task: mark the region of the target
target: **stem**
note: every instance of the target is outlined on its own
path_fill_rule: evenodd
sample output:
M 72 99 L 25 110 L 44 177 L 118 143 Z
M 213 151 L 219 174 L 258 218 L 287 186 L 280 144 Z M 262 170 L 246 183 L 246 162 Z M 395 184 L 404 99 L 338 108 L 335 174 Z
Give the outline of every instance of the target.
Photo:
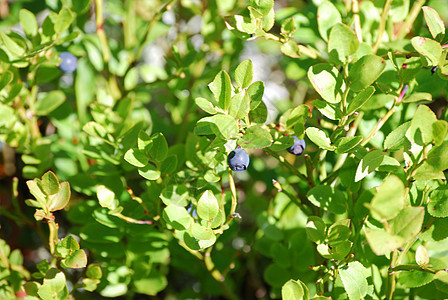
M 144 35 L 144 39 L 140 42 L 138 47 L 136 51 L 136 55 L 134 59 L 135 60 L 136 60 L 140 57 L 144 47 L 145 41 L 147 41 L 151 33 L 153 27 L 159 20 L 162 14 L 172 3 L 176 1 L 177 0 L 170 0 L 160 7 L 154 14 L 146 29 L 146 31 Z
M 132 47 L 137 43 L 137 39 L 135 34 L 136 30 L 135 22 L 136 20 L 135 7 L 136 1 L 132 0 L 126 0 L 125 4 L 126 16 L 123 21 L 123 26 L 124 44 L 126 49 L 130 49 Z
M 276 153 L 269 149 L 265 149 L 265 152 L 274 157 L 284 166 L 301 179 L 305 181 L 309 182 L 307 178 L 302 174 L 292 165 L 288 162 L 287 161 L 284 157 L 280 156 Z
M 233 292 L 225 282 L 225 278 L 220 271 L 216 269 L 214 264 L 211 258 L 211 252 L 213 248 L 214 247 L 209 247 L 204 254 L 204 261 L 206 268 L 214 279 L 218 282 L 223 290 L 224 294 L 227 299 L 235 300 L 239 299 Z
M 96 25 L 97 29 L 96 30 L 101 46 L 102 50 L 103 60 L 107 65 L 110 59 L 110 51 L 105 32 L 103 26 L 104 26 L 103 9 L 103 0 L 95 0 Z
M 420 271 L 434 274 L 437 273 L 439 271 L 443 271 L 446 269 L 436 269 L 432 268 L 422 265 L 417 265 L 407 264 L 403 264 L 405 265 L 400 265 L 396 266 L 393 270 L 394 272 L 401 271 L 415 271 L 413 270 Z
M 37 121 L 38 121 L 38 119 L 35 114 L 35 108 L 34 108 L 37 97 L 38 90 L 38 86 L 37 85 L 33 85 L 30 92 L 30 96 L 28 99 L 28 105 L 32 114 L 33 115 L 29 118 L 30 120 L 29 126 L 30 124 L 31 135 L 33 139 L 39 139 L 41 136 Z
M 307 154 L 305 154 L 304 157 L 306 166 L 307 174 L 307 180 L 311 188 L 315 186 L 314 178 L 313 173 L 314 167 L 312 164 L 312 162 L 310 156 Z
M 50 252 L 53 256 L 55 249 L 55 247 L 58 242 L 58 227 L 59 227 L 57 223 L 55 223 L 54 219 L 48 221 L 49 231 L 49 242 Z
M 360 20 L 359 11 L 359 4 L 358 0 L 353 0 L 352 5 L 352 9 L 354 21 L 354 27 L 356 35 L 360 43 L 361 41 L 362 43 L 362 33 Z
M 139 224 L 143 224 L 152 225 L 154 222 L 150 220 L 139 220 L 129 217 L 122 215 L 124 214 L 118 213 L 111 214 L 125 221 L 128 223 Z
M 379 26 L 379 30 L 377 40 L 374 46 L 373 47 L 373 52 L 376 53 L 382 40 L 382 36 L 383 36 L 386 25 L 387 14 L 388 14 L 390 6 L 393 0 L 386 0 L 381 16 L 381 18 Z
M 372 138 L 374 138 L 377 133 L 389 118 L 392 116 L 396 109 L 396 101 L 391 108 L 382 119 L 380 119 L 376 125 L 367 137 L 361 142 L 361 146 L 365 146 Z
M 228 168 L 229 178 L 229 184 L 231 192 L 231 207 L 230 212 L 228 218 L 227 224 L 234 218 L 234 214 L 236 210 L 237 202 L 237 195 L 235 185 L 232 174 L 230 168 Z
M 405 21 L 400 28 L 397 34 L 396 35 L 396 39 L 400 40 L 404 38 L 410 31 L 414 22 L 421 10 L 421 8 L 424 4 L 426 0 L 417 0 L 414 4 L 408 16 Z
M 386 295 L 386 299 L 391 300 L 393 299 L 393 295 L 395 290 L 396 283 L 394 270 L 396 263 L 397 257 L 398 255 L 397 250 L 394 250 L 392 254 L 389 271 L 388 274 L 388 281 Z

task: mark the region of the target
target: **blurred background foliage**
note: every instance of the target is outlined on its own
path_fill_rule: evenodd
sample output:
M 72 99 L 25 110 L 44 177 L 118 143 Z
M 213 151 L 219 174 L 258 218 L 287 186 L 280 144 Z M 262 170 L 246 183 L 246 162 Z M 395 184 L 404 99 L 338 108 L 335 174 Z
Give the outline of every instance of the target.
M 107 209 L 98 204 L 96 186 L 103 185 L 114 193 L 129 218 L 141 221 L 161 209 L 154 204 L 167 183 L 180 187 L 188 181 L 188 198 L 198 198 L 208 183 L 192 173 L 201 172 L 192 167 L 181 176 L 164 178 L 164 183 L 143 180 L 132 166 L 123 161 L 124 154 L 136 144 L 138 132 L 143 129 L 149 135 L 162 131 L 169 146 L 168 155 L 176 155 L 178 162 L 177 171 L 182 171 L 185 161 L 193 161 L 186 146 L 203 143 L 192 134 L 196 121 L 207 115 L 195 105 L 194 98 L 212 96 L 207 86 L 221 69 L 232 75 L 237 65 L 249 57 L 254 65 L 254 81 L 261 80 L 265 85 L 264 101 L 268 109 L 268 123 L 274 122 L 289 109 L 319 98 L 306 77 L 308 68 L 316 63 L 316 59 L 305 56 L 294 58 L 282 55 L 279 42 L 263 39 L 241 39 L 226 28 L 225 19 L 236 14 L 249 15 L 247 0 L 188 0 L 172 1 L 144 0 L 54 0 L 12 1 L 0 0 L 0 32 L 21 32 L 19 11 L 24 8 L 35 14 L 40 26 L 51 12 L 58 13 L 64 6 L 75 13 L 69 31 L 80 33 L 69 42 L 52 44 L 44 53 L 45 61 L 8 69 L 13 73 L 18 92 L 25 98 L 38 91 L 37 103 L 54 91 L 63 91 L 65 101 L 59 101 L 59 95 L 52 94 L 50 104 L 43 103 L 35 124 L 26 121 L 26 104 L 15 107 L 22 117 L 13 121 L 12 132 L 2 131 L 2 144 L 0 207 L 0 236 L 14 249 L 20 249 L 24 257 L 23 266 L 36 272 L 36 263 L 49 257 L 45 241 L 47 227 L 33 221 L 33 210 L 23 205 L 23 200 L 30 198 L 24 180 L 42 176 L 47 169 L 53 169 L 60 180 L 69 182 L 73 192 L 70 204 L 61 212 L 55 213 L 61 235 L 73 234 L 80 238 L 81 247 L 88 250 L 89 261 L 101 262 L 103 277 L 95 293 L 77 289 L 75 299 L 95 299 L 100 297 L 117 297 L 143 299 L 145 294 L 152 299 L 211 299 L 235 293 L 244 299 L 280 298 L 280 287 L 290 278 L 300 278 L 314 295 L 316 275 L 308 267 L 322 262 L 305 232 L 307 217 L 284 193 L 278 193 L 272 184 L 272 178 L 281 183 L 283 190 L 306 195 L 309 185 L 281 167 L 276 159 L 259 150 L 251 151 L 251 166 L 248 171 L 235 176 L 241 219 L 230 226 L 217 241 L 212 254 L 215 267 L 226 277 L 227 287 L 220 286 L 203 263 L 181 247 L 171 233 L 158 224 L 150 225 L 135 224 L 108 213 Z M 275 1 L 275 25 L 271 31 L 278 34 L 283 21 L 292 16 L 297 28 L 292 37 L 300 44 L 308 45 L 325 54 L 327 45 L 319 34 L 316 13 L 320 1 Z M 361 1 L 360 12 L 364 41 L 373 43 L 384 1 Z M 446 97 L 446 82 L 424 69 L 417 74 L 420 84 L 415 89 L 432 93 L 434 100 Z M 381 96 L 364 109 L 365 113 L 360 130 L 364 137 L 388 109 L 382 105 L 389 100 Z M 68 51 L 78 57 L 78 68 L 74 74 L 64 74 L 57 67 L 57 53 Z M 396 18 L 386 30 L 393 35 L 393 24 L 404 22 L 414 0 L 395 1 Z M 448 6 L 446 0 L 430 0 L 424 4 L 436 9 L 444 21 L 448 19 Z M 412 26 L 413 35 L 430 36 L 421 13 Z M 331 122 L 315 110 L 307 125 L 332 127 Z M 402 122 L 403 111 L 383 127 L 388 133 Z M 287 155 L 288 161 L 305 171 L 304 159 Z M 72 271 L 68 290 L 76 285 L 82 274 Z M 383 178 L 377 177 L 365 182 L 365 189 L 380 184 Z M 346 19 L 344 1 L 332 1 Z M 88 126 L 92 120 L 102 125 L 107 134 Z M 371 143 L 382 146 L 385 136 L 380 132 Z M 308 142 L 307 152 L 313 156 L 319 148 Z M 224 180 L 225 200 L 230 201 L 229 183 Z M 337 156 L 329 153 L 326 164 L 334 165 Z M 393 86 L 395 81 L 385 75 L 380 80 Z M 8 62 L 0 62 L 0 73 L 6 73 Z M 3 100 L 13 95 L 14 90 L 2 91 Z M 439 113 L 446 120 L 444 99 Z M 210 185 L 215 193 L 220 193 L 219 185 Z M 0 112 L 0 119 L 11 112 L 5 109 Z M 18 187 L 14 188 L 13 176 L 19 177 Z M 201 157 L 198 164 L 207 163 L 207 157 Z M 100 4 L 104 19 L 98 18 Z M 56 108 L 50 105 L 58 100 Z

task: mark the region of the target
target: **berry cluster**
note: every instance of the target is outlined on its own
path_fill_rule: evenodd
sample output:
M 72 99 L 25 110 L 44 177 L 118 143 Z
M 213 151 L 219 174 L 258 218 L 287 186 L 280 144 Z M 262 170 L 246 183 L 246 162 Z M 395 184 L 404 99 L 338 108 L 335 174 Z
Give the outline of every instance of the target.
M 245 171 L 249 165 L 250 159 L 248 154 L 244 149 L 238 148 L 229 153 L 227 160 L 229 166 L 233 171 L 238 172 Z M 304 152 L 306 145 L 304 139 L 300 140 L 295 136 L 293 136 L 294 140 L 294 145 L 288 148 L 287 147 L 287 151 L 295 155 L 300 155 Z

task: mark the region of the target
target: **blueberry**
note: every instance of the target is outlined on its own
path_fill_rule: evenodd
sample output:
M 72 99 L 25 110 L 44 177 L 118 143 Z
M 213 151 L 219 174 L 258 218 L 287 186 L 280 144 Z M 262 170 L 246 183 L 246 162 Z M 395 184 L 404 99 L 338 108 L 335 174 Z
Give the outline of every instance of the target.
M 59 66 L 59 67 L 63 72 L 67 73 L 71 73 L 75 71 L 77 67 L 77 58 L 72 54 L 68 52 L 63 52 L 59 54 L 59 56 L 62 61 Z
M 295 155 L 300 155 L 304 152 L 306 145 L 304 139 L 300 140 L 295 136 L 293 136 L 294 140 L 294 145 L 288 148 L 287 151 Z
M 248 153 L 245 150 L 238 148 L 229 153 L 227 160 L 229 166 L 233 171 L 240 172 L 246 170 L 249 164 L 250 160 Z
M 433 75 L 436 71 L 438 67 L 439 66 L 435 66 L 431 68 L 431 75 Z
M 193 209 L 193 205 L 190 203 L 187 207 L 187 211 L 193 218 L 197 218 L 198 216 L 196 210 L 196 208 Z

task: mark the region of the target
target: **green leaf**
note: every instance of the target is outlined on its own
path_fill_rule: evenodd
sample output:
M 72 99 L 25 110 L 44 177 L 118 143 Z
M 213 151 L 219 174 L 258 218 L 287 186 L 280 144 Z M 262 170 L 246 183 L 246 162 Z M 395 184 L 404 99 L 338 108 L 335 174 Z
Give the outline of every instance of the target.
M 161 173 L 160 172 L 153 164 L 149 163 L 144 167 L 138 169 L 138 173 L 143 177 L 149 180 L 156 180 L 159 178 L 160 178 Z
M 149 155 L 150 153 L 151 157 L 157 161 L 162 162 L 166 158 L 168 150 L 168 145 L 163 133 L 160 132 L 155 134 L 151 137 L 152 142 L 152 146 L 149 150 Z
M 446 186 L 440 186 L 431 192 L 431 193 L 429 197 L 429 202 L 427 207 L 428 211 L 428 213 L 434 217 L 443 218 L 448 217 L 448 186 L 444 185 Z
M 98 200 L 99 200 L 99 204 L 103 207 L 111 209 L 115 209 L 118 205 L 118 199 L 116 199 L 115 194 L 114 192 L 103 185 L 99 185 L 97 188 L 96 192 Z
M 368 289 L 368 283 L 367 278 L 370 277 L 370 271 L 363 266 L 360 262 L 356 261 L 351 262 L 344 266 L 340 266 L 338 269 L 341 279 L 348 297 L 351 300 L 359 299 L 363 299 L 367 295 Z
M 351 234 L 350 225 L 350 219 L 341 219 L 343 220 L 339 220 L 331 225 L 328 229 L 327 238 L 327 244 L 333 247 L 342 243 L 348 240 Z
M 319 147 L 326 150 L 334 151 L 336 148 L 335 146 L 331 145 L 331 141 L 327 136 L 325 132 L 315 127 L 308 127 L 305 132 L 309 139 Z
M 243 90 L 237 94 L 232 97 L 231 100 L 229 110 L 229 115 L 235 118 L 236 119 L 242 119 L 246 117 L 249 112 L 250 108 L 250 99 L 245 90 Z
M 244 134 L 238 142 L 239 145 L 245 148 L 254 149 L 258 149 L 268 147 L 272 144 L 273 139 L 268 130 L 260 125 L 255 125 L 248 128 L 247 129 Z
M 445 139 L 446 136 L 448 132 L 448 122 L 444 120 L 438 120 L 432 124 L 434 140 L 434 144 L 437 146 L 441 145 Z
M 217 111 L 212 102 L 204 98 L 200 97 L 199 97 L 195 99 L 195 101 L 196 105 L 200 107 L 201 109 L 210 114 L 216 114 L 217 112 Z
M 418 36 L 411 39 L 412 46 L 414 47 L 417 52 L 418 52 L 426 58 L 429 65 L 433 66 L 437 66 L 438 65 L 442 55 L 442 51 L 443 51 L 441 46 L 440 43 L 428 38 Z
M 51 195 L 56 194 L 59 190 L 59 181 L 55 174 L 53 172 L 49 171 L 42 176 L 42 186 L 43 192 L 47 195 Z
M 369 100 L 374 93 L 376 89 L 372 86 L 370 86 L 360 92 L 351 100 L 347 109 L 347 114 L 349 115 L 358 110 Z
M 342 22 L 341 16 L 334 4 L 329 1 L 324 1 L 318 6 L 317 17 L 318 29 L 320 34 L 324 41 L 328 41 L 328 37 L 330 29 L 335 25 Z
M 99 263 L 92 263 L 90 264 L 89 264 L 86 271 L 86 275 L 88 278 L 95 279 L 101 279 L 102 275 L 102 271 L 101 267 Z
M 233 135 L 236 135 L 239 131 L 238 124 L 236 120 L 232 117 L 228 115 L 218 114 L 213 116 L 209 119 L 210 122 L 215 124 L 216 126 L 212 128 L 214 132 L 217 136 L 221 136 L 225 138 L 226 140 L 230 139 Z
M 365 155 L 360 162 L 357 169 L 355 178 L 355 182 L 357 182 L 361 180 L 369 174 L 373 172 L 375 169 L 379 167 L 384 159 L 384 153 L 380 150 L 373 150 Z
M 366 238 L 373 252 L 377 255 L 385 255 L 398 248 L 402 246 L 406 241 L 401 237 L 387 232 L 383 230 L 365 229 Z
M 238 86 L 243 89 L 248 87 L 252 82 L 253 78 L 253 65 L 251 60 L 250 59 L 246 59 L 238 65 L 235 71 L 235 80 Z
M 289 36 L 296 31 L 296 26 L 293 17 L 290 17 L 288 18 L 282 22 L 281 29 L 281 33 L 286 36 Z
M 78 249 L 80 250 L 77 250 L 66 258 L 62 260 L 62 264 L 64 268 L 84 268 L 87 264 L 87 256 L 84 250 L 82 249 Z
M 317 64 L 310 67 L 307 74 L 309 79 L 315 90 L 319 93 L 322 98 L 330 103 L 339 103 L 341 100 L 341 88 L 342 82 L 339 76 L 339 72 L 336 68 L 329 64 L 320 63 L 322 64 Z
M 45 194 L 43 192 L 41 188 L 36 181 L 37 180 L 28 180 L 26 183 L 30 191 L 30 192 L 36 199 L 40 204 L 42 208 L 46 206 L 47 204 L 47 198 Z
M 325 235 L 326 226 L 322 219 L 316 216 L 309 216 L 306 225 L 306 232 L 308 236 L 312 241 L 316 243 L 323 243 L 326 237 L 326 233 Z
M 330 119 L 335 120 L 340 120 L 342 117 L 342 113 L 337 104 L 332 104 L 325 101 L 317 100 L 315 100 L 311 102 L 323 115 Z
M 162 162 L 160 168 L 160 172 L 163 174 L 170 174 L 174 172 L 176 170 L 178 162 L 177 160 L 177 156 L 174 155 L 170 155 Z
M 440 41 L 444 38 L 445 32 L 445 28 L 444 23 L 443 21 L 439 15 L 436 10 L 428 6 L 423 6 L 422 9 L 424 14 L 425 20 L 433 38 L 436 40 Z
M 231 97 L 231 93 L 232 89 L 230 77 L 225 71 L 220 71 L 216 76 L 213 82 L 209 86 L 209 87 L 213 94 L 220 108 L 227 110 L 229 108 Z
M 268 114 L 268 111 L 265 103 L 261 101 L 260 102 L 256 107 L 255 109 L 251 110 L 250 115 L 249 113 L 250 120 L 252 123 L 263 124 L 266 122 Z
M 346 210 L 346 198 L 343 192 L 340 191 L 331 186 L 327 185 L 319 185 L 314 187 L 308 191 L 307 196 L 310 202 L 314 205 L 322 208 L 336 214 L 343 214 Z
M 51 12 L 45 19 L 42 25 L 42 32 L 44 36 L 51 38 L 55 33 L 54 25 L 58 17 L 57 13 Z
M 1 77 L 0 82 L 0 91 L 6 87 L 11 81 L 13 79 L 13 75 L 12 72 L 8 71 L 5 71 Z
M 416 92 L 418 93 L 413 93 L 410 95 L 403 98 L 402 102 L 405 103 L 410 103 L 420 101 L 432 101 L 432 95 L 429 93 L 420 93 Z
M 433 123 L 437 122 L 437 118 L 433 111 L 429 107 L 425 105 L 420 105 L 417 109 L 415 113 L 411 122 L 410 129 L 409 133 L 412 140 L 419 145 L 423 146 L 431 143 L 434 139 L 433 130 L 433 126 L 432 128 Z
M 271 8 L 268 14 L 265 14 L 261 20 L 261 26 L 263 31 L 267 32 L 272 29 L 273 25 L 274 27 L 275 17 L 275 13 L 274 8 Z
M 19 249 L 13 249 L 15 250 L 11 251 L 9 258 L 9 263 L 11 267 L 11 269 L 15 270 L 15 267 L 19 267 L 20 268 L 23 264 L 23 256 L 20 251 Z
M 76 31 L 72 32 L 71 32 L 61 38 L 60 38 L 56 41 L 56 45 L 61 45 L 65 43 L 69 43 L 76 39 L 80 34 L 80 32 Z
M 351 137 L 342 137 L 336 141 L 335 146 L 336 144 L 336 148 L 335 152 L 339 154 L 345 153 L 349 152 L 359 144 L 362 140 L 362 136 L 353 136 Z
M 147 165 L 149 160 L 148 158 L 143 151 L 138 150 L 140 149 L 133 148 L 131 149 L 130 149 L 125 153 L 124 158 L 127 162 L 134 166 L 139 167 L 143 167 Z
M 39 296 L 45 299 L 55 299 L 55 296 L 65 288 L 66 288 L 66 278 L 63 272 L 58 270 L 54 268 L 50 268 L 45 277 L 41 286 L 38 291 Z
M 138 139 L 137 144 L 138 142 L 138 149 L 147 153 L 149 153 L 149 151 L 153 145 L 153 141 L 151 138 L 145 131 L 141 130 L 138 135 Z
M 347 62 L 347 58 L 354 53 L 355 53 L 359 46 L 359 42 L 355 34 L 351 28 L 346 25 L 341 23 L 336 23 L 332 28 L 329 35 L 328 42 L 328 51 L 330 58 L 334 58 L 336 62 L 344 64 Z
M 405 204 L 405 187 L 402 181 L 395 175 L 391 175 L 386 178 L 381 186 L 377 188 L 377 192 L 373 198 L 369 206 L 371 214 L 374 218 L 380 221 L 385 220 L 389 220 L 397 216 L 403 208 Z
M 194 128 L 194 134 L 199 135 L 214 135 L 217 130 L 216 126 L 212 121 L 211 117 L 205 117 L 197 121 L 197 122 Z
M 43 116 L 47 115 L 53 111 L 61 105 L 66 99 L 66 98 L 65 94 L 61 91 L 52 91 L 47 94 L 41 99 L 38 100 L 35 106 L 35 111 L 37 115 Z
M 169 185 L 163 189 L 161 195 L 160 193 L 160 197 L 165 204 L 167 205 L 172 204 L 176 204 L 180 206 L 187 206 L 188 202 L 188 199 L 187 201 L 189 195 L 187 187 L 183 185 Z
M 250 99 L 250 110 L 255 110 L 262 101 L 262 99 L 264 92 L 264 83 L 261 81 L 255 81 L 257 82 L 253 82 L 249 87 L 248 86 L 247 93 Z
M 197 208 L 197 213 L 200 218 L 208 221 L 212 221 L 218 214 L 219 210 L 219 205 L 217 200 L 212 191 L 208 190 L 203 193 L 198 201 Z
M 19 57 L 25 54 L 25 49 L 18 44 L 10 37 L 4 33 L 2 32 L 0 32 L 0 37 L 6 49 L 13 55 Z
M 188 214 L 187 210 L 183 207 L 173 204 L 171 204 L 166 207 L 165 208 L 163 212 L 163 217 L 165 221 L 175 229 L 178 230 L 185 230 L 189 228 L 193 222 L 194 221 L 190 214 Z
M 191 227 L 191 232 L 194 238 L 195 238 L 198 240 L 209 240 L 213 238 L 214 236 L 212 229 L 208 228 L 205 227 L 197 223 L 193 223 Z
M 256 0 L 254 4 L 255 4 L 258 11 L 263 15 L 267 15 L 274 7 L 274 0 Z
M 286 118 L 286 128 L 289 129 L 293 129 L 299 124 L 304 125 L 306 120 L 310 115 L 310 110 L 308 106 L 304 104 L 303 104 L 296 107 L 291 110 L 289 110 L 283 114 L 283 118 Z
M 385 60 L 378 56 L 372 54 L 370 55 L 365 55 L 355 62 L 349 71 L 350 89 L 357 92 L 363 90 L 375 82 L 382 73 L 386 66 Z
M 409 241 L 416 237 L 420 231 L 422 226 L 425 214 L 425 210 L 424 207 L 406 207 L 401 210 L 397 216 L 391 220 L 390 225 L 391 233 L 402 237 L 407 241 Z
M 396 151 L 405 148 L 409 148 L 410 146 L 410 141 L 406 138 L 406 133 L 411 125 L 410 121 L 402 124 L 396 128 L 391 132 L 388 135 L 384 141 L 384 148 L 389 150 L 392 151 Z
M 38 291 L 41 285 L 40 284 L 40 283 L 33 281 L 27 281 L 23 286 L 25 291 L 28 296 L 32 296 L 37 298 L 38 300 L 39 294 L 38 296 Z
M 406 271 L 402 271 L 397 281 L 402 285 L 407 288 L 414 288 L 422 286 L 427 284 L 434 280 L 435 274 L 427 272 Z M 435 269 L 445 269 L 446 267 L 444 262 L 436 258 L 430 258 L 429 264 Z
M 69 9 L 65 8 L 63 8 L 59 13 L 55 23 L 54 29 L 56 33 L 60 33 L 68 29 L 73 21 L 74 17 L 72 13 Z
M 68 182 L 63 182 L 59 184 L 59 190 L 56 194 L 48 196 L 48 206 L 51 212 L 63 209 L 68 203 L 70 199 L 71 195 L 70 186 Z
M 90 7 L 90 4 L 92 0 L 77 0 L 79 1 L 75 1 L 71 4 L 73 5 L 73 9 L 78 15 L 81 14 L 85 13 Z
M 300 58 L 301 56 L 299 46 L 294 40 L 289 40 L 281 45 L 281 52 L 286 55 L 293 58 Z
M 135 272 L 134 276 L 132 281 L 135 287 L 137 293 L 144 294 L 152 296 L 155 296 L 166 288 L 168 284 L 166 277 L 159 272 L 156 268 L 152 268 L 148 275 Z M 146 268 L 142 270 L 146 272 Z
M 292 279 L 291 279 L 283 285 L 281 291 L 283 300 L 298 300 L 307 299 L 309 298 L 305 298 L 305 292 L 302 286 L 299 282 Z
M 32 36 L 36 35 L 38 27 L 38 26 L 35 15 L 33 13 L 26 9 L 21 9 L 19 13 L 19 16 L 20 22 L 24 31 L 28 36 Z
M 56 252 L 60 257 L 64 258 L 80 248 L 79 244 L 76 240 L 72 235 L 68 235 L 61 241 L 56 245 Z

